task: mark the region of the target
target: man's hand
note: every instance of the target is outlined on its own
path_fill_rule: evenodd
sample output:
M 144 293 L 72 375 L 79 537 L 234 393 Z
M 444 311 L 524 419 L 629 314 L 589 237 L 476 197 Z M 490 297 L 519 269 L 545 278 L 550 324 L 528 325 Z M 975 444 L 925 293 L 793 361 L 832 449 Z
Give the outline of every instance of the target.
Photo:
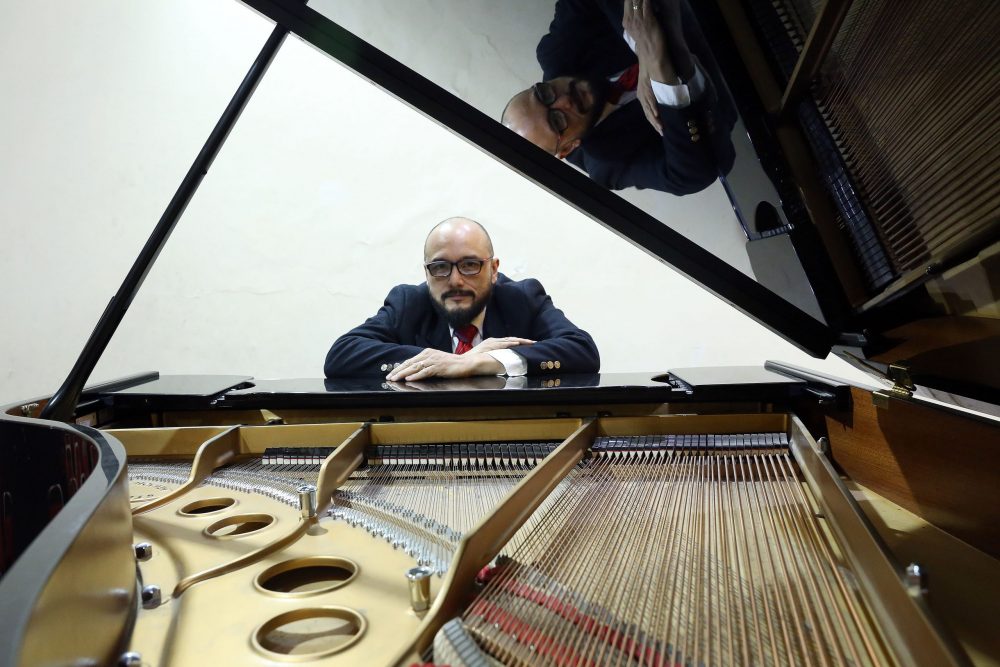
M 672 85 L 680 84 L 667 48 L 667 37 L 657 17 L 653 7 L 655 0 L 624 0 L 623 26 L 625 31 L 635 41 L 635 51 L 640 67 L 637 88 L 637 95 L 647 120 L 658 134 L 663 135 L 662 125 L 658 116 L 658 104 L 652 89 L 650 79 Z
M 667 36 L 654 10 L 655 0 L 624 0 L 623 28 L 635 41 L 635 52 L 641 68 L 644 68 L 648 78 L 671 85 L 676 85 L 680 83 L 668 50 Z
M 403 362 L 386 377 L 390 381 L 417 381 L 435 377 L 457 378 L 478 375 L 494 375 L 504 372 L 504 366 L 488 354 L 475 352 L 478 347 L 462 355 L 458 355 L 428 348 L 411 358 Z
M 491 338 L 483 340 L 480 344 L 471 349 L 468 353 L 484 353 L 495 350 L 503 349 L 507 349 L 523 345 L 532 345 L 535 341 L 529 339 L 516 337 L 504 337 L 502 338 Z
M 644 67 L 640 63 L 637 85 L 637 96 L 646 117 L 648 121 L 657 133 L 663 137 L 663 131 L 662 124 L 658 116 L 658 102 L 653 91 L 649 76 Z

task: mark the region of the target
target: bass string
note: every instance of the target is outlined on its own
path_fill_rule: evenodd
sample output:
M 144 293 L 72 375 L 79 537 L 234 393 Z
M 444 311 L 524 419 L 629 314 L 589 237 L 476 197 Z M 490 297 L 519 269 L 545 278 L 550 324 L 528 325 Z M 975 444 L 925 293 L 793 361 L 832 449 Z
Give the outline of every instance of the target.
M 842 661 L 850 660 L 857 665 L 870 663 L 877 664 L 881 662 L 876 653 L 869 633 L 863 631 L 867 626 L 862 622 L 856 605 L 849 591 L 838 563 L 834 558 L 827 542 L 819 532 L 819 516 L 812 517 L 810 502 L 803 487 L 796 474 L 794 465 L 787 453 L 776 460 L 786 480 L 785 489 L 802 512 L 802 539 L 808 542 L 811 559 L 825 565 L 821 568 L 811 569 L 824 590 L 816 593 L 816 602 L 828 601 L 827 609 L 837 626 L 836 630 L 827 630 L 834 637 L 842 637 L 851 655 L 847 656 L 841 654 Z
M 659 472 L 665 465 L 665 451 L 654 451 L 634 455 L 632 462 L 624 461 L 622 465 L 633 475 L 625 484 L 635 488 L 629 495 L 627 507 L 630 513 L 624 517 L 622 525 L 635 525 L 637 530 L 627 531 L 629 559 L 638 567 L 631 572 L 622 570 L 617 577 L 617 593 L 609 606 L 613 617 L 619 618 L 626 626 L 621 638 L 619 659 L 625 660 L 627 655 L 643 662 L 655 655 L 655 646 L 649 645 L 653 635 L 646 612 L 649 595 L 661 569 L 660 541 L 656 531 L 659 525 L 659 506 L 664 494 Z
M 552 617 L 551 622 L 542 628 L 542 636 L 550 638 L 563 655 L 590 660 L 595 653 L 595 642 L 602 640 L 608 635 L 607 625 L 614 617 L 601 603 L 603 596 L 598 593 L 600 588 L 605 588 L 616 573 L 603 566 L 607 561 L 607 554 L 628 546 L 615 542 L 612 528 L 616 518 L 615 505 L 620 487 L 616 479 L 619 471 L 615 465 L 615 456 L 597 456 L 591 466 L 592 473 L 587 480 L 587 492 L 579 497 L 570 522 L 562 529 L 564 534 L 573 533 L 573 542 L 581 548 L 573 549 L 557 536 L 557 541 L 552 544 L 566 555 L 547 575 L 558 579 L 562 585 L 557 589 L 551 589 L 560 605 L 568 604 L 582 620 L 576 624 L 562 622 L 559 616 Z M 563 591 L 573 591 L 568 598 Z
M 519 548 L 512 553 L 510 563 L 500 567 L 478 599 L 464 615 L 471 628 L 477 629 L 485 636 L 492 637 L 499 656 L 506 664 L 515 664 L 514 650 L 521 648 L 518 644 L 505 640 L 506 634 L 500 630 L 500 622 L 490 623 L 491 615 L 487 609 L 494 599 L 503 600 L 507 590 L 516 590 L 520 574 L 528 574 L 528 585 L 536 583 L 530 575 L 533 571 L 540 573 L 553 568 L 553 564 L 559 557 L 559 551 L 545 546 L 555 543 L 558 535 L 565 529 L 566 517 L 576 506 L 575 499 L 586 491 L 585 473 L 589 471 L 578 468 L 572 471 L 571 476 L 573 483 L 565 494 L 553 505 L 551 510 Z M 508 596 L 511 600 L 510 605 L 512 618 L 518 616 L 518 597 Z
M 656 631 L 665 623 L 663 606 L 661 601 L 667 593 L 664 575 L 670 571 L 670 562 L 677 540 L 672 539 L 672 527 L 677 516 L 676 512 L 672 509 L 679 500 L 679 487 L 676 481 L 676 460 L 678 456 L 675 449 L 658 452 L 647 468 L 650 484 L 656 487 L 653 504 L 650 508 L 652 523 L 648 544 L 651 548 L 648 559 L 655 564 L 644 583 L 647 593 L 639 613 L 640 618 L 649 618 L 648 629 L 642 639 L 642 662 L 650 664 L 664 664 L 666 658 L 660 637 L 664 633 Z
M 768 636 L 768 644 L 772 650 L 772 661 L 778 664 L 790 661 L 795 654 L 786 624 L 783 622 L 784 614 L 781 598 L 771 595 L 770 577 L 777 567 L 766 538 L 769 528 L 764 525 L 764 510 L 755 476 L 751 475 L 752 467 L 750 457 L 747 453 L 740 453 L 737 457 L 740 478 L 744 481 L 740 488 L 746 517 L 749 519 L 748 530 L 744 535 L 747 540 L 748 548 L 753 551 L 753 560 L 756 565 L 756 576 L 750 578 L 755 589 L 761 591 L 761 599 Z
M 734 602 L 735 612 L 734 622 L 739 633 L 740 649 L 740 664 L 751 664 L 751 660 L 763 662 L 756 657 L 762 652 L 764 643 L 759 624 L 750 622 L 758 618 L 757 597 L 746 580 L 753 575 L 750 572 L 751 563 L 745 541 L 738 536 L 745 534 L 743 515 L 743 506 L 738 502 L 741 480 L 737 474 L 735 458 L 731 453 L 722 458 L 722 477 L 726 491 L 725 496 L 726 500 L 725 515 L 727 519 L 726 528 L 730 536 L 729 543 L 733 557 L 732 564 L 736 574 L 737 590 L 737 598 Z M 750 610 L 746 610 L 745 600 L 749 600 Z M 777 654 L 772 646 L 772 655 Z
M 773 466 L 774 454 L 760 455 L 756 461 L 762 477 L 771 482 L 763 486 L 767 494 L 771 517 L 776 528 L 776 535 L 780 536 L 777 547 L 781 555 L 785 573 L 786 590 L 789 594 L 792 618 L 801 647 L 808 660 L 829 667 L 831 662 L 828 650 L 831 638 L 827 637 L 825 642 L 823 635 L 825 620 L 816 613 L 813 602 L 816 596 L 805 571 L 804 563 L 816 563 L 815 558 L 802 550 L 796 538 L 797 525 L 787 498 L 783 492 L 784 480 Z
M 680 561 L 689 550 L 685 548 L 683 540 L 678 538 L 684 533 L 678 524 L 687 516 L 683 509 L 690 498 L 685 489 L 686 477 L 694 472 L 689 463 L 689 457 L 679 450 L 669 450 L 661 473 L 663 490 L 661 494 L 663 501 L 662 505 L 661 534 L 658 541 L 662 544 L 662 568 L 653 579 L 656 585 L 651 601 L 656 614 L 651 624 L 656 633 L 655 645 L 657 654 L 656 664 L 670 664 L 673 649 L 678 640 L 673 636 L 677 623 L 676 610 L 672 599 L 677 590 L 681 587 L 679 582 L 684 575 Z
M 789 628 L 792 635 L 792 645 L 797 652 L 801 663 L 807 665 L 816 664 L 816 659 L 811 647 L 810 634 L 805 627 L 802 618 L 809 610 L 802 607 L 803 593 L 803 586 L 797 572 L 796 559 L 786 539 L 778 539 L 785 537 L 779 503 L 774 494 L 775 480 L 771 479 L 760 455 L 756 453 L 751 460 L 757 482 L 755 486 L 761 497 L 767 532 L 765 539 L 772 556 L 772 561 L 777 567 L 771 580 L 784 611 L 781 617 L 782 625 Z

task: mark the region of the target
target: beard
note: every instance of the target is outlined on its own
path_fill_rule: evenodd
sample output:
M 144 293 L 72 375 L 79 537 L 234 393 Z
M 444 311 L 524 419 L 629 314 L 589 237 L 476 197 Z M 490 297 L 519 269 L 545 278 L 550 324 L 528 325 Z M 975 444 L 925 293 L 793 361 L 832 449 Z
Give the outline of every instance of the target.
M 483 311 L 492 293 L 492 284 L 488 289 L 468 306 L 448 309 L 445 304 L 446 299 L 452 296 L 463 295 L 473 296 L 473 292 L 466 290 L 459 289 L 446 291 L 437 298 L 431 299 L 434 308 L 448 323 L 451 327 L 457 329 L 468 325 Z
M 601 116 L 609 96 L 611 88 L 610 82 L 606 79 L 601 77 L 593 78 L 581 76 L 572 79 L 569 85 L 569 94 L 574 106 L 579 113 L 586 116 L 586 123 L 581 138 L 586 137 L 597 123 Z M 591 97 L 591 103 L 588 108 L 580 92 L 585 86 Z

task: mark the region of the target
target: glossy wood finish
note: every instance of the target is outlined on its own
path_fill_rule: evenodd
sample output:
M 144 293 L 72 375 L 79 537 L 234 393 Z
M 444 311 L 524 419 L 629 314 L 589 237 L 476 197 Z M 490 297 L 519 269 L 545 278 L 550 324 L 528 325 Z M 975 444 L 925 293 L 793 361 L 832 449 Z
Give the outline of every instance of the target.
M 826 420 L 832 459 L 851 479 L 946 531 L 995 557 L 1000 555 L 1000 425 L 911 401 L 891 399 L 887 409 L 875 408 L 869 392 L 855 388 L 852 392 L 853 411 L 829 415 Z

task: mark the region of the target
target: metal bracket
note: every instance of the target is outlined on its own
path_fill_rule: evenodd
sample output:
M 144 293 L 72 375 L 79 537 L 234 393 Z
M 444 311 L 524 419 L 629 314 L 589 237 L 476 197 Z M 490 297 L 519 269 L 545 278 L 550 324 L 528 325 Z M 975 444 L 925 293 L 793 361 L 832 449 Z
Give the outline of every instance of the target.
M 267 409 L 261 408 L 260 413 L 266 425 L 283 425 L 287 422 L 282 417 Z
M 904 400 L 911 398 L 916 387 L 911 379 L 908 367 L 897 363 L 889 365 L 887 376 L 894 383 L 891 388 L 877 390 L 872 393 L 873 404 L 877 407 L 883 409 L 888 409 L 892 398 Z

